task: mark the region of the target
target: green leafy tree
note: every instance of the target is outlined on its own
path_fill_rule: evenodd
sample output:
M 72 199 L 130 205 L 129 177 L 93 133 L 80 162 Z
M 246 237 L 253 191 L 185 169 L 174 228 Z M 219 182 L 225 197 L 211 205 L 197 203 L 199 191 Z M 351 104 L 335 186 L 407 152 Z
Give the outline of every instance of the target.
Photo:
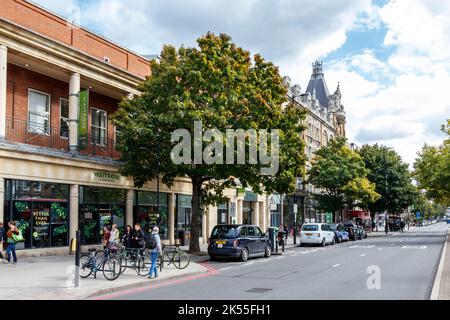
M 443 144 L 437 147 L 425 145 L 419 153 L 414 165 L 414 178 L 418 181 L 420 189 L 425 189 L 429 198 L 433 199 L 437 202 L 449 206 L 450 204 L 450 120 L 448 120 L 447 125 L 442 128 L 443 132 L 447 133 L 449 136 L 443 143 Z
M 114 117 L 114 124 L 120 128 L 121 134 L 118 145 L 124 163 L 120 171 L 124 175 L 133 177 L 136 186 L 140 187 L 146 182 L 161 176 L 163 183 L 171 187 L 176 177 L 189 177 L 192 182 L 192 218 L 190 252 L 198 252 L 202 215 L 208 205 L 215 205 L 223 201 L 223 189 L 239 185 L 252 187 L 256 193 L 280 191 L 287 193 L 295 191 L 296 177 L 304 175 L 304 146 L 301 135 L 304 128 L 301 124 L 305 112 L 287 101 L 287 90 L 284 86 L 278 68 L 257 54 L 252 59 L 250 53 L 234 44 L 229 36 L 223 34 L 219 36 L 209 33 L 197 40 L 198 47 L 192 48 L 164 46 L 159 59 L 151 61 L 152 74 L 139 88 L 140 94 L 132 99 L 123 101 Z M 261 175 L 261 169 L 268 166 L 259 161 L 251 165 L 247 151 L 245 164 L 237 164 L 237 153 L 233 164 L 209 163 L 194 163 L 194 149 L 191 154 L 183 154 L 187 161 L 176 165 L 171 159 L 171 151 L 180 141 L 171 141 L 172 133 L 178 129 L 185 129 L 191 136 L 191 146 L 198 147 L 194 138 L 194 124 L 197 120 L 202 122 L 204 130 L 217 129 L 224 133 L 227 129 L 280 130 L 279 171 L 274 175 Z M 219 156 L 220 152 L 210 146 L 215 139 L 203 142 L 202 150 L 211 155 Z M 246 139 L 246 151 L 251 146 Z
M 323 191 L 319 194 L 314 195 L 318 202 L 318 209 L 333 213 L 335 222 L 336 213 L 340 211 L 347 205 L 351 207 L 366 207 L 378 199 L 380 195 L 375 192 L 375 184 L 371 183 L 367 178 L 367 172 L 363 160 L 359 154 L 348 147 L 344 138 L 337 138 L 329 143 L 329 145 L 318 150 L 315 154 L 312 166 L 308 173 L 310 183 Z
M 415 192 L 410 173 L 408 169 L 408 164 L 403 162 L 401 158 L 395 151 L 384 146 L 376 145 L 365 145 L 358 151 L 363 159 L 365 166 L 368 171 L 367 178 L 376 185 L 376 192 L 381 196 L 377 201 L 370 203 L 368 207 L 371 212 L 373 220 L 375 213 L 380 213 L 386 211 L 392 214 L 398 213 L 407 208 L 413 203 Z

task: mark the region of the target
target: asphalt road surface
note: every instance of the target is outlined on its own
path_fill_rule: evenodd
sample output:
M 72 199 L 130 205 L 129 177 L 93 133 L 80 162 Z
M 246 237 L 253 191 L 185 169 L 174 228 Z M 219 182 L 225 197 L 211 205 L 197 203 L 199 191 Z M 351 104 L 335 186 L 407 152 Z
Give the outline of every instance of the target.
M 314 300 L 349 299 L 364 300 L 368 299 L 429 300 L 448 226 L 444 222 L 433 225 L 419 228 L 412 231 L 341 244 L 324 248 L 310 247 L 298 247 L 287 251 L 281 256 L 273 256 L 269 259 L 251 259 L 247 263 L 223 261 L 202 263 L 211 271 L 203 276 L 165 283 L 149 282 L 149 288 L 125 291 L 101 297 L 99 299 L 166 300 L 270 300 L 274 299 L 291 300 Z

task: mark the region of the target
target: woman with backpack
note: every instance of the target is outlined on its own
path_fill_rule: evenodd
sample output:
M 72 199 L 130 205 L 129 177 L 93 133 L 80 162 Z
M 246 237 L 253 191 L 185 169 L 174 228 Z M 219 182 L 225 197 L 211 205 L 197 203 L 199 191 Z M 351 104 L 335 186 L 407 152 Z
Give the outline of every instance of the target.
M 151 236 L 147 241 L 146 245 L 150 252 L 151 266 L 148 277 L 148 279 L 156 279 L 158 276 L 157 265 L 158 257 L 162 250 L 161 246 L 161 242 L 159 234 L 159 228 L 155 226 L 152 231 Z M 154 273 L 154 277 L 152 277 L 153 272 Z
M 13 257 L 13 263 L 15 264 L 17 263 L 16 248 L 17 240 L 21 235 L 21 234 L 20 230 L 16 227 L 16 221 L 12 221 L 8 223 L 9 229 L 7 233 L 7 246 L 6 250 L 7 258 L 6 264 L 11 262 L 11 253 Z

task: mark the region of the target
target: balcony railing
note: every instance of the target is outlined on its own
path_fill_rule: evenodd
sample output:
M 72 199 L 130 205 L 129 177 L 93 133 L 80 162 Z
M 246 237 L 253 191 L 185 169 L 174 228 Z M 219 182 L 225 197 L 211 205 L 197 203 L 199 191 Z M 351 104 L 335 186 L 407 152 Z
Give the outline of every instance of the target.
M 69 152 L 69 133 L 67 129 L 62 129 L 50 126 L 46 124 L 29 122 L 17 119 L 7 118 L 6 121 L 6 140 L 11 142 L 20 143 L 58 150 L 64 152 Z M 83 140 L 84 148 L 78 151 L 80 155 L 89 156 L 112 159 L 116 160 L 120 159 L 120 153 L 115 149 L 116 144 L 115 140 L 105 138 L 94 135 L 89 135 Z

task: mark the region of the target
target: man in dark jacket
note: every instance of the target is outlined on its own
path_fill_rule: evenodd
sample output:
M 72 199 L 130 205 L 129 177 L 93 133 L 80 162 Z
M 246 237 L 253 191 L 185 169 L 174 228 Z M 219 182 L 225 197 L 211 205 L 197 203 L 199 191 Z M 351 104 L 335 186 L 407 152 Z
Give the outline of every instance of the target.
M 6 235 L 4 227 L 3 222 L 0 221 L 0 260 L 1 262 L 4 258 L 3 254 L 4 242 L 6 242 Z
M 138 223 L 136 224 L 135 225 L 134 230 L 132 238 L 132 244 L 133 248 L 144 249 L 145 247 L 145 234 L 141 227 L 142 226 Z

